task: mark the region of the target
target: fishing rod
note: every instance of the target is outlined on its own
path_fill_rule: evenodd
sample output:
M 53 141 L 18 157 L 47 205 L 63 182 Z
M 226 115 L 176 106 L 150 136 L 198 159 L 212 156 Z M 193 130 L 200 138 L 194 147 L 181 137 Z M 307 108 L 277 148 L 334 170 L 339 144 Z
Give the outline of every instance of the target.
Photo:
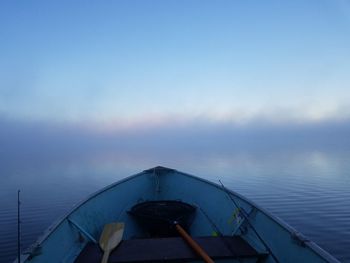
M 242 260 L 236 255 L 238 255 L 234 248 L 228 244 L 227 240 L 225 239 L 223 234 L 222 232 L 212 219 L 209 216 L 202 208 L 202 207 L 197 204 L 195 204 L 206 218 L 208 220 L 215 232 L 224 243 L 224 244 L 229 251 L 234 255 L 237 256 L 237 260 L 240 262 L 242 262 Z
M 230 199 L 236 207 L 237 208 L 241 211 L 243 212 L 241 213 L 255 234 L 259 239 L 265 247 L 265 248 L 271 255 L 275 262 L 280 263 L 280 262 L 266 243 L 258 233 L 254 227 L 245 213 L 246 213 L 244 209 L 240 209 L 240 208 L 236 201 L 233 198 L 231 194 L 221 181 L 220 179 L 219 181 L 223 189 L 229 197 Z
M 17 255 L 18 263 L 20 263 L 21 247 L 21 238 L 20 240 L 21 234 L 20 230 L 21 232 L 20 222 L 21 224 L 20 217 L 20 190 L 18 190 L 17 195 L 17 228 Z

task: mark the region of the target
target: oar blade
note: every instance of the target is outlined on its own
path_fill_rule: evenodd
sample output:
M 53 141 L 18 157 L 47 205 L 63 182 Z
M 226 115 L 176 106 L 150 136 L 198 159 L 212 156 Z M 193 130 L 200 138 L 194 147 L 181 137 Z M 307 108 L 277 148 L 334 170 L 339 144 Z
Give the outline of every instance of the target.
M 124 230 L 124 223 L 110 223 L 105 225 L 99 241 L 100 246 L 103 251 L 110 251 L 114 249 L 120 242 L 122 239 L 123 234 Z

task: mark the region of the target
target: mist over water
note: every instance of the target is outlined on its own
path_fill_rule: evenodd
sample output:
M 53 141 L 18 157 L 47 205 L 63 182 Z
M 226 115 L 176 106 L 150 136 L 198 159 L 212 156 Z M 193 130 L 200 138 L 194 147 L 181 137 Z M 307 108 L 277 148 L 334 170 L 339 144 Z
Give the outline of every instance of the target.
M 103 187 L 120 179 L 158 165 L 166 166 L 204 178 L 217 183 L 219 179 L 229 188 L 247 197 L 284 220 L 342 261 L 350 263 L 350 254 L 347 249 L 350 245 L 350 173 L 349 122 L 327 122 L 310 125 L 306 124 L 297 125 L 256 123 L 243 126 L 222 123 L 214 124 L 195 123 L 179 126 L 162 126 L 154 128 L 141 127 L 137 130 L 97 131 L 78 126 L 62 126 L 56 124 L 9 122 L 3 120 L 0 132 L 1 149 L 0 156 L 0 262 L 11 262 L 16 256 L 16 215 L 17 211 L 16 200 L 17 189 L 21 189 L 22 206 L 22 249 L 26 248 L 37 239 L 49 225 L 69 211 L 76 203 Z
M 22 249 L 26 248 L 54 221 L 69 211 L 77 202 L 98 189 L 125 177 L 158 165 L 166 166 L 217 182 L 220 178 L 227 187 L 246 196 L 292 225 L 342 261 L 350 263 L 350 117 L 350 2 L 345 0 L 303 1 L 137 1 L 0 1 L 0 262 L 11 262 L 16 256 L 17 189 L 21 189 L 22 206 Z

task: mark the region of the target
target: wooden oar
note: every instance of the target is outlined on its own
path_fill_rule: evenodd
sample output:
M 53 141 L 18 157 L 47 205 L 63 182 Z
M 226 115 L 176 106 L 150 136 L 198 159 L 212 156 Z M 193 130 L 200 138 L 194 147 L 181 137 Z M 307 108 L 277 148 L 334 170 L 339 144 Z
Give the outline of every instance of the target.
M 214 262 L 210 257 L 200 246 L 197 242 L 193 240 L 189 234 L 176 222 L 174 222 L 175 226 L 176 229 L 181 236 L 196 253 L 207 263 L 214 263 Z
M 180 201 L 168 200 L 158 201 L 148 201 L 141 203 L 139 203 L 133 207 L 129 213 L 138 218 L 140 222 L 144 223 L 148 223 L 148 226 L 150 233 L 155 232 L 154 228 L 156 229 L 158 224 L 160 228 L 159 234 L 163 235 L 168 232 L 169 234 L 172 233 L 174 228 L 184 240 L 193 250 L 196 253 L 207 263 L 215 263 L 204 250 L 200 247 L 198 243 L 194 241 L 191 237 L 184 229 L 180 224 L 186 225 L 190 220 L 191 215 L 195 212 L 195 207 L 186 203 Z
M 111 223 L 105 225 L 102 233 L 100 237 L 99 244 L 104 253 L 101 263 L 107 263 L 108 261 L 109 255 L 114 248 L 119 244 L 122 239 L 123 234 L 124 230 L 124 223 Z

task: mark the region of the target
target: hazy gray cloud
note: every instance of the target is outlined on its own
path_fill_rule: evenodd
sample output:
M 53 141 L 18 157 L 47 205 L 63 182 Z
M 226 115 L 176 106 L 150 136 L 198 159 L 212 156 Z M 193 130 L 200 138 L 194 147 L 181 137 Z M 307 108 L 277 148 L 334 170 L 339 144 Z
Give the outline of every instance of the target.
M 16 121 L 3 118 L 0 121 L 0 140 L 1 148 L 0 153 L 3 159 L 9 159 L 13 157 L 42 158 L 75 158 L 105 151 L 130 153 L 139 151 L 145 154 L 151 154 L 155 152 L 162 152 L 173 151 L 178 153 L 191 152 L 205 152 L 225 153 L 243 151 L 295 150 L 310 149 L 331 150 L 350 149 L 350 120 L 334 121 L 324 121 L 316 123 L 272 123 L 261 121 L 256 121 L 242 125 L 222 122 L 214 122 L 195 121 L 181 124 L 149 126 L 146 128 L 134 126 L 130 128 L 106 132 L 93 130 L 79 125 L 42 122 L 34 122 Z

